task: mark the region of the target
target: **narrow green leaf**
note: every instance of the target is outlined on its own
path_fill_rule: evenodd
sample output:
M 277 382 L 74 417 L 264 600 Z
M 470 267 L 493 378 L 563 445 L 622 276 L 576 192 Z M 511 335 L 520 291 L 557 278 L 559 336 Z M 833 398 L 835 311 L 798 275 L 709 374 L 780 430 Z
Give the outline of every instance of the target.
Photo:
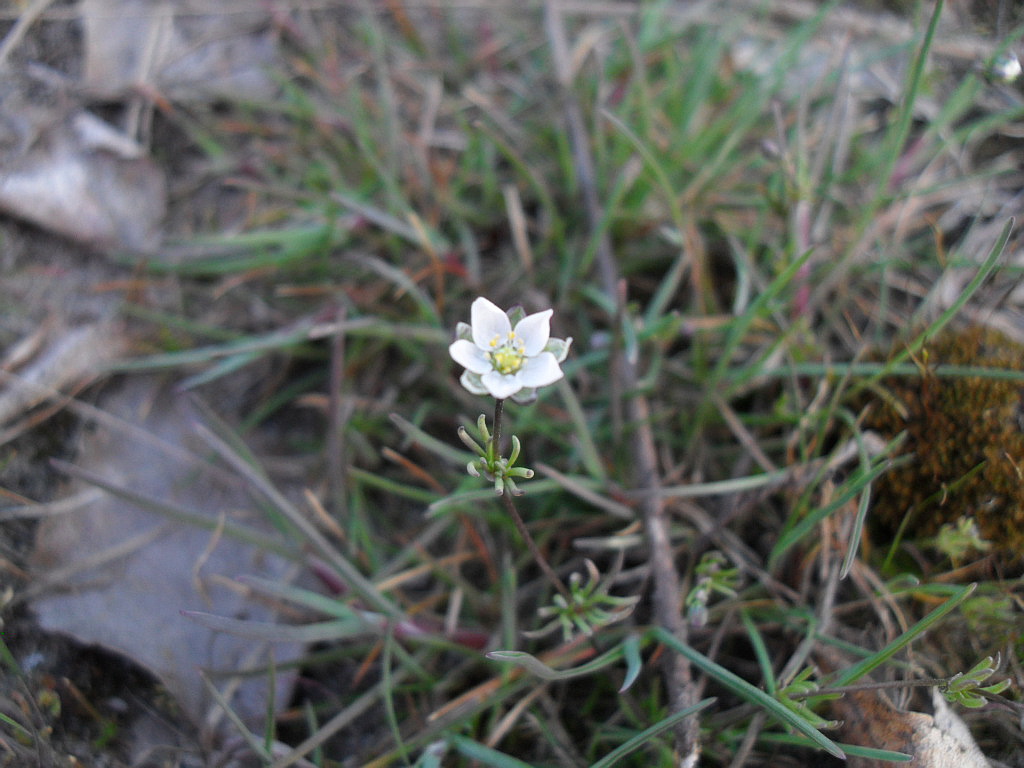
M 17 660 L 0 635 L 0 660 L 7 669 L 16 676 L 20 678 L 25 676 L 24 672 Z
M 789 470 L 778 470 L 773 472 L 719 481 L 715 481 L 675 486 L 667 486 L 661 489 L 661 498 L 689 498 L 705 496 L 715 496 L 730 495 L 744 491 L 764 488 L 785 483 L 793 476 Z
M 347 604 L 332 597 L 279 581 L 252 576 L 243 576 L 238 580 L 251 587 L 258 592 L 270 597 L 290 602 L 310 609 L 340 620 L 350 620 L 357 617 L 357 613 Z
M 453 745 L 462 755 L 492 768 L 533 768 L 529 764 L 511 756 L 488 747 L 476 741 L 463 736 L 455 735 L 450 737 Z
M 951 305 L 940 315 L 932 325 L 918 336 L 896 360 L 899 361 L 908 358 L 920 348 L 928 337 L 938 333 L 968 302 L 974 294 L 996 269 L 1008 242 L 1015 220 L 1011 217 L 1006 222 L 999 236 L 979 268 L 976 274 Z
M 348 477 L 350 481 L 357 481 L 362 484 L 394 495 L 401 498 L 406 498 L 425 505 L 429 505 L 439 500 L 439 493 L 423 488 L 400 482 L 388 477 L 355 467 L 348 467 Z
M 262 741 L 252 732 L 232 706 L 231 702 L 217 686 L 210 679 L 206 673 L 199 671 L 202 680 L 212 697 L 248 745 L 252 752 L 265 763 L 273 759 L 272 753 L 265 751 Z
M 497 497 L 492 486 L 486 486 L 480 489 L 455 493 L 430 503 L 426 510 L 426 516 L 430 518 L 448 511 L 461 508 L 479 511 L 481 502 L 494 501 Z M 550 479 L 535 479 L 529 481 L 528 490 L 529 494 L 534 497 L 562 489 L 560 484 Z
M 777 685 L 774 672 L 772 668 L 771 658 L 760 632 L 746 610 L 741 610 L 740 614 L 741 620 L 753 646 L 755 656 L 762 671 L 762 675 L 765 681 L 765 687 L 769 696 L 776 696 Z
M 905 753 L 882 749 L 848 744 L 843 742 L 836 743 L 848 757 L 852 756 L 897 763 L 910 762 L 914 757 Z M 795 734 L 781 733 L 762 733 L 759 737 L 759 742 L 792 745 L 810 748 L 815 747 L 803 737 Z
M 606 481 L 607 477 L 601 456 L 601 452 L 597 447 L 582 406 L 573 387 L 563 378 L 556 385 L 559 393 L 564 403 L 573 426 L 572 434 L 573 440 L 578 442 L 581 459 L 589 475 L 596 480 Z
M 777 296 L 790 285 L 813 254 L 813 249 L 808 249 L 779 273 L 748 307 L 744 314 L 733 319 L 728 328 L 728 332 L 720 352 L 714 369 L 708 379 L 705 401 L 710 406 L 712 399 L 709 392 L 720 388 L 735 354 L 747 336 L 749 330 L 756 321 L 764 316 L 766 309 Z
M 8 716 L 0 712 L 0 722 L 7 724 L 23 737 L 29 739 L 33 738 L 31 732 L 23 726 Z
M 393 413 L 389 415 L 391 421 L 406 438 L 416 443 L 426 450 L 455 465 L 463 466 L 473 459 L 473 455 L 467 451 L 457 448 L 452 444 L 441 440 L 420 428 L 397 413 Z
M 680 721 L 696 714 L 716 701 L 716 698 L 707 698 L 691 706 L 674 713 L 632 737 L 607 755 L 593 764 L 590 768 L 609 768 L 624 757 L 640 748 L 654 738 L 675 725 Z
M 919 378 L 921 374 L 920 366 L 909 363 L 884 363 L 868 362 L 834 363 L 810 362 L 806 363 L 795 363 L 777 367 L 759 376 L 762 381 L 796 376 L 838 378 L 843 377 L 868 378 L 872 380 L 883 377 Z M 1007 381 L 1024 381 L 1024 371 L 972 366 L 949 365 L 945 363 L 928 374 L 940 379 L 952 379 L 968 377 Z M 734 369 L 726 379 L 731 382 L 739 381 L 745 377 L 747 367 Z
M 261 355 L 256 352 L 248 352 L 227 357 L 221 360 L 203 372 L 187 378 L 178 384 L 178 388 L 183 391 L 191 390 L 237 371 L 258 360 Z
M 682 642 L 662 627 L 657 627 L 652 630 L 653 637 L 660 642 L 678 652 L 722 685 L 746 701 L 765 710 L 770 716 L 800 732 L 819 747 L 835 757 L 843 758 L 844 754 L 836 744 L 821 733 L 805 720 L 763 691 Z
M 914 640 L 936 625 L 947 615 L 967 599 L 976 590 L 977 584 L 973 583 L 957 589 L 957 593 L 879 651 L 864 659 L 848 669 L 840 673 L 834 683 L 836 687 L 852 684 L 884 663 Z
M 640 637 L 634 633 L 630 633 L 624 640 L 622 646 L 624 656 L 627 666 L 627 670 L 622 685 L 620 686 L 619 693 L 623 693 L 630 688 L 638 677 L 642 669 L 642 658 L 640 654 Z
M 150 260 L 146 268 L 158 274 L 173 274 L 196 277 L 226 275 L 247 271 L 283 267 L 328 254 L 333 243 L 341 240 L 344 233 L 337 232 L 333 224 L 317 224 L 309 227 L 235 234 L 194 239 L 170 248 L 172 255 L 160 260 Z
M 875 194 L 875 200 L 880 201 L 885 199 L 896 166 L 905 148 L 914 118 L 914 105 L 921 87 L 926 64 L 943 6 L 943 0 L 939 0 L 935 6 L 921 45 L 913 61 L 907 85 L 904 89 L 895 128 L 888 136 L 888 144 L 884 156 L 884 165 L 877 177 L 878 188 Z
M 369 622 L 357 617 L 347 620 L 335 620 L 302 625 L 292 625 L 269 622 L 246 621 L 197 611 L 182 611 L 183 615 L 195 621 L 208 629 L 254 640 L 269 642 L 297 642 L 304 643 L 329 641 L 380 634 L 379 628 L 375 629 Z
M 486 654 L 487 658 L 496 661 L 507 662 L 521 667 L 536 676 L 548 681 L 564 680 L 587 675 L 609 666 L 623 657 L 625 653 L 623 646 L 619 645 L 590 661 L 575 668 L 558 670 L 549 666 L 531 654 L 525 652 L 506 650 L 492 651 Z
M 898 763 L 904 763 L 913 761 L 913 756 L 905 753 L 869 747 L 840 743 L 841 749 L 849 756 Z
M 244 355 L 257 356 L 264 353 L 290 349 L 311 339 L 311 333 L 314 327 L 310 321 L 301 321 L 289 327 L 259 336 L 250 336 L 216 345 L 210 345 L 187 350 L 119 360 L 109 366 L 105 369 L 112 372 L 129 372 L 170 369 L 199 364 L 204 364 L 223 359 Z
M 818 524 L 859 494 L 880 476 L 890 469 L 887 453 L 875 459 L 875 465 L 867 469 L 863 469 L 850 477 L 839 489 L 835 497 L 829 504 L 808 514 L 791 528 L 780 535 L 769 557 L 769 569 L 773 568 L 787 551 L 816 528 Z

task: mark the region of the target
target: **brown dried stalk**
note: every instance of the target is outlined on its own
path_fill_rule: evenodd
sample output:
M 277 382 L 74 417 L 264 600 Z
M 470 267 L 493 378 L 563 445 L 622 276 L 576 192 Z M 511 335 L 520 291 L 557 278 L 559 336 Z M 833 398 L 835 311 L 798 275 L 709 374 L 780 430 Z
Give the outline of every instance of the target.
M 681 587 L 675 566 L 662 497 L 654 439 L 649 423 L 649 408 L 646 398 L 637 392 L 638 373 L 629 356 L 619 355 L 615 366 L 621 390 L 632 393 L 627 405 L 632 434 L 636 489 L 642 494 L 641 509 L 650 550 L 655 621 L 681 641 L 686 643 L 687 629 L 681 613 Z M 580 106 L 571 89 L 572 72 L 565 28 L 559 0 L 549 0 L 545 5 L 545 23 L 556 75 L 561 89 L 577 178 L 582 192 L 585 211 L 590 229 L 599 236 L 596 252 L 600 281 L 605 292 L 617 302 L 618 312 L 624 311 L 624 292 L 609 238 L 601 229 L 602 214 L 596 189 L 593 163 L 588 149 L 590 145 Z M 676 712 L 696 704 L 697 692 L 693 685 L 689 662 L 679 654 L 668 654 L 664 673 L 672 711 Z M 675 734 L 680 766 L 695 766 L 700 754 L 699 725 L 695 717 L 687 717 L 676 726 Z

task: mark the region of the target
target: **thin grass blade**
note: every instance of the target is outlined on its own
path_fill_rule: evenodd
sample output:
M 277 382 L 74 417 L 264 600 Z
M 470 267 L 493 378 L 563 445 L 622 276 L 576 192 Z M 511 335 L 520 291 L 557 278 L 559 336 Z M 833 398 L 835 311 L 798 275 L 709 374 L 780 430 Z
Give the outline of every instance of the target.
M 957 589 L 954 596 L 928 614 L 909 629 L 880 650 L 839 674 L 834 684 L 838 686 L 848 685 L 855 682 L 883 664 L 925 632 L 934 627 L 971 595 L 977 587 L 976 582 Z
M 615 764 L 624 757 L 642 747 L 648 742 L 674 726 L 683 719 L 695 715 L 715 702 L 715 698 L 711 697 L 702 700 L 693 705 L 676 712 L 632 737 L 600 760 L 592 764 L 590 768 L 609 768 Z
M 652 632 L 654 638 L 682 655 L 722 685 L 746 701 L 764 710 L 771 716 L 780 722 L 793 728 L 804 735 L 817 746 L 837 758 L 844 758 L 843 750 L 805 720 L 763 691 L 727 669 L 680 641 L 673 635 L 661 627 L 655 627 Z

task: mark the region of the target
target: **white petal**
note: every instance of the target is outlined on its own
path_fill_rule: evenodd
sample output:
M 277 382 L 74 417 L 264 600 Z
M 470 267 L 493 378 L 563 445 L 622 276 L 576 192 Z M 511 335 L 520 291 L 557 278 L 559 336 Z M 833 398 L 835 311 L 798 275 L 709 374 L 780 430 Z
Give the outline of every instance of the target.
M 452 343 L 449 347 L 449 352 L 454 361 L 473 373 L 482 374 L 492 370 L 493 366 L 485 356 L 484 351 L 479 348 L 471 341 L 460 339 Z
M 529 387 L 542 387 L 558 381 L 564 375 L 554 355 L 549 352 L 543 352 L 539 355 L 528 359 L 521 370 L 517 373 L 517 377 L 522 386 Z
M 471 321 L 473 342 L 482 349 L 488 349 L 491 342 L 497 335 L 504 339 L 512 329 L 507 314 L 486 298 L 478 297 L 471 306 Z
M 550 319 L 554 310 L 548 310 L 533 314 L 522 319 L 515 327 L 515 333 L 523 342 L 525 346 L 525 353 L 529 358 L 538 355 L 544 348 L 550 336 Z
M 522 389 L 523 385 L 518 379 L 518 375 L 503 375 L 493 369 L 481 377 L 482 382 L 492 396 L 499 399 L 504 399 L 509 397 Z

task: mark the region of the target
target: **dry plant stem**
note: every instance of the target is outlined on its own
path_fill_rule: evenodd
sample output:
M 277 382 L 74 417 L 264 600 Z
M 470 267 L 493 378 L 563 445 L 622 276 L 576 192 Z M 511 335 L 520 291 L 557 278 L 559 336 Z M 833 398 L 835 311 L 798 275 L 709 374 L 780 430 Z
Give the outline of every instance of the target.
M 502 497 L 506 510 L 512 519 L 520 535 L 527 545 L 534 559 L 545 575 L 566 601 L 570 607 L 573 603 L 573 599 L 568 589 L 552 568 L 540 551 L 517 510 L 509 492 L 505 490 Z
M 647 399 L 637 392 L 638 374 L 629 356 L 620 355 L 616 362 L 622 390 L 631 393 L 628 409 L 635 460 L 635 484 L 642 494 L 641 508 L 650 550 L 655 620 L 682 643 L 687 642 L 687 629 L 682 617 L 682 593 L 675 565 L 662 496 L 654 438 L 650 426 L 650 414 Z M 623 310 L 619 287 L 620 278 L 609 238 L 601 226 L 602 214 L 595 183 L 594 165 L 588 149 L 590 145 L 580 105 L 571 88 L 572 74 L 571 58 L 559 0 L 545 2 L 545 21 L 556 75 L 561 86 L 564 108 L 577 178 L 579 182 L 589 227 L 598 234 L 596 258 L 603 290 L 616 301 L 619 311 Z M 689 663 L 681 654 L 668 654 L 665 675 L 671 713 L 696 704 L 697 699 Z M 696 766 L 700 756 L 699 723 L 695 717 L 687 717 L 675 726 L 675 740 L 681 766 Z
M 327 477 L 330 499 L 336 518 L 347 519 L 347 499 L 345 490 L 348 486 L 346 469 L 348 465 L 345 437 L 345 424 L 348 414 L 342 400 L 343 389 L 345 388 L 345 366 L 346 334 L 345 329 L 346 311 L 344 307 L 338 309 L 336 318 L 339 328 L 331 343 L 329 382 L 327 451 L 328 467 Z
M 525 542 L 537 564 L 548 579 L 571 607 L 572 597 L 568 589 L 552 568 L 537 546 L 535 541 L 526 526 L 513 501 L 510 493 L 506 488 L 501 495 L 506 510 L 513 521 L 521 537 Z M 494 457 L 500 456 L 500 433 L 504 399 L 496 399 L 491 440 L 490 451 Z
M 745 764 L 763 728 L 767 718 L 764 712 L 758 712 L 752 718 L 745 734 L 744 738 L 729 764 L 729 768 L 742 768 Z
M 654 590 L 653 601 L 656 621 L 682 642 L 687 641 L 687 629 L 682 617 L 682 593 L 672 551 L 663 502 L 660 495 L 660 479 L 658 475 L 654 442 L 649 425 L 649 411 L 646 398 L 635 394 L 629 404 L 630 417 L 635 430 L 633 439 L 636 462 L 636 485 L 649 493 L 642 502 L 643 519 L 650 548 L 651 572 Z M 697 692 L 693 685 L 690 664 L 681 654 L 670 654 L 667 659 L 666 684 L 672 700 L 671 711 L 679 711 L 696 704 Z M 696 765 L 700 750 L 699 739 L 699 724 L 695 717 L 688 717 L 679 724 L 676 731 L 677 745 L 683 765 L 689 766 Z M 635 389 L 635 372 L 624 359 L 623 369 L 629 368 L 633 374 L 632 380 L 627 379 L 627 390 Z

